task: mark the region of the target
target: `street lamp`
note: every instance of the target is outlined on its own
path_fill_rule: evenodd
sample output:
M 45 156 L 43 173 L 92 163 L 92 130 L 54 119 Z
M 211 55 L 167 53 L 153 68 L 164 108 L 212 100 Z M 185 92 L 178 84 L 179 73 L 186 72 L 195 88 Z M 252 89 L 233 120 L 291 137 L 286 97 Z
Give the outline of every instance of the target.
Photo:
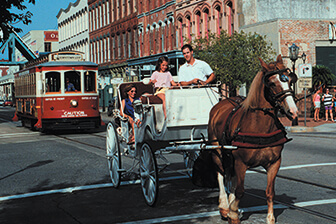
M 293 65 L 292 66 L 292 72 L 295 73 L 295 63 L 296 61 L 299 57 L 299 48 L 294 42 L 289 48 L 289 57 L 291 60 Z M 298 124 L 298 119 L 296 116 L 296 118 L 292 120 L 292 126 L 297 126 Z M 296 91 L 295 85 L 294 83 L 294 95 Z

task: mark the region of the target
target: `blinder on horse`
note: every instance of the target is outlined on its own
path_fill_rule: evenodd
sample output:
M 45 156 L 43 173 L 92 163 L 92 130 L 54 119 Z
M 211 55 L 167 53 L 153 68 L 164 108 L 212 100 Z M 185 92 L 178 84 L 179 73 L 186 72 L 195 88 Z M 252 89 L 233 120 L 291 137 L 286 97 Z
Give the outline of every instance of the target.
M 291 69 L 286 68 L 284 69 L 267 72 L 264 76 L 263 79 L 264 84 L 269 88 L 269 85 L 267 81 L 269 77 L 274 76 L 272 75 L 278 74 L 281 82 L 288 82 L 290 78 L 290 85 L 294 84 L 296 83 L 298 79 L 296 74 L 293 72 L 289 70 Z M 287 76 L 285 73 L 285 72 L 289 74 Z
M 263 76 L 263 82 L 267 89 L 268 90 L 264 92 L 269 94 L 265 96 L 274 107 L 280 109 L 291 121 L 292 119 L 291 115 L 289 111 L 285 111 L 283 107 L 282 108 L 281 103 L 286 97 L 291 96 L 292 96 L 296 102 L 296 100 L 294 92 L 291 87 L 292 85 L 296 83 L 298 78 L 297 78 L 296 74 L 292 72 L 288 68 L 282 69 L 278 69 L 277 67 L 277 70 L 268 72 Z M 289 88 L 290 89 L 284 90 L 278 93 L 274 93 L 271 89 L 271 87 L 268 81 L 269 78 L 274 75 L 279 75 L 280 82 L 284 82 L 289 84 Z

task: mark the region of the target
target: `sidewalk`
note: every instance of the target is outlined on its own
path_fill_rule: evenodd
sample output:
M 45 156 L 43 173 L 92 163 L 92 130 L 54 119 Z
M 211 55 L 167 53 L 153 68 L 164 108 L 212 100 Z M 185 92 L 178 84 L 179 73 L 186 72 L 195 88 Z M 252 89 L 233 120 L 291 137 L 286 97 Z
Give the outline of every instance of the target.
M 304 123 L 304 117 L 299 117 L 297 126 L 292 126 L 292 121 L 291 121 L 285 117 L 279 117 L 279 119 L 284 126 L 285 126 L 287 131 L 290 132 L 336 132 L 336 122 L 332 122 L 329 118 L 329 121 L 325 121 L 325 119 L 321 117 L 320 121 L 314 122 L 313 118 L 307 117 L 306 120 L 306 126 Z

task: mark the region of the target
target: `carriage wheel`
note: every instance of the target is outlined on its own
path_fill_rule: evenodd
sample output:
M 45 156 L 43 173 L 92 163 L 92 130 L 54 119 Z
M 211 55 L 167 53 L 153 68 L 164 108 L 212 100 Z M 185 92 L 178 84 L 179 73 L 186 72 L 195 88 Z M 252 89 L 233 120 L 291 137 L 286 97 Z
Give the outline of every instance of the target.
M 199 156 L 199 152 L 196 152 L 192 151 L 190 152 L 184 153 L 184 164 L 186 169 L 193 169 L 194 163 L 198 157 Z M 188 171 L 187 170 L 187 174 L 191 179 L 192 175 L 192 170 Z
M 158 187 L 158 183 L 159 179 L 158 176 L 158 172 L 156 160 L 154 153 L 151 148 L 147 143 L 144 143 L 141 148 L 140 153 L 140 174 L 141 186 L 142 190 L 146 203 L 150 206 L 154 206 L 156 202 L 157 197 L 159 188 Z
M 107 126 L 106 144 L 107 158 L 109 170 L 110 175 L 112 183 L 115 188 L 118 188 L 120 184 L 121 178 L 121 172 L 120 174 L 121 166 L 121 160 L 120 147 L 117 132 L 115 127 L 113 123 L 109 122 Z

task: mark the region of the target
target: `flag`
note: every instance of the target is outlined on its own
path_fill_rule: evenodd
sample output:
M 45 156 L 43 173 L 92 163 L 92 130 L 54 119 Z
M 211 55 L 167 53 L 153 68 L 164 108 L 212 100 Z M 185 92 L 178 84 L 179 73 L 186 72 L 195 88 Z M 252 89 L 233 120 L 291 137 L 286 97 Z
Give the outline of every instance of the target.
M 29 44 L 31 45 L 36 45 L 36 40 L 34 40 L 34 41 Z

